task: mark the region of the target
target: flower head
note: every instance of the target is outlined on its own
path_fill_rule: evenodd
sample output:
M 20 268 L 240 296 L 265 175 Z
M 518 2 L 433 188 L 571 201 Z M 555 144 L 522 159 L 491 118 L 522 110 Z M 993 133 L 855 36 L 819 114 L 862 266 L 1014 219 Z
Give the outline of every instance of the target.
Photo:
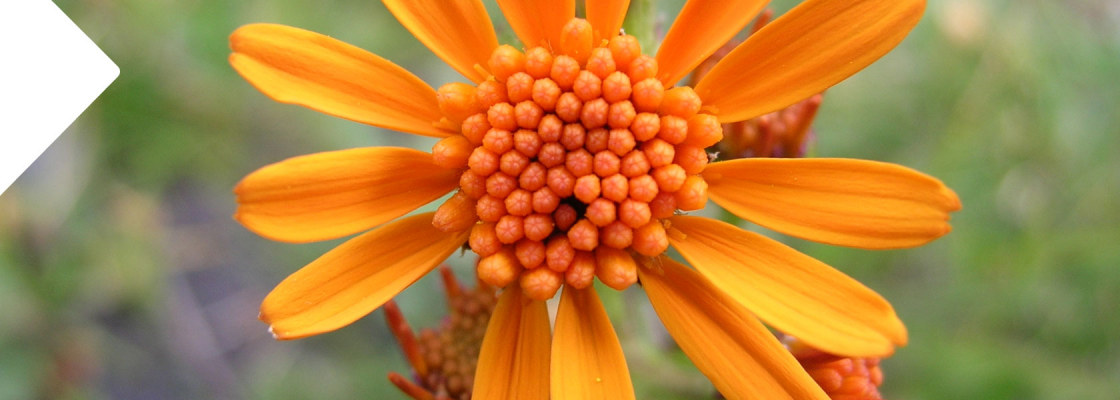
M 420 41 L 473 83 L 452 83 L 435 89 L 391 62 L 323 35 L 278 25 L 248 25 L 233 33 L 231 63 L 253 85 L 275 99 L 376 126 L 440 139 L 430 153 L 398 148 L 363 148 L 308 155 L 270 165 L 246 177 L 235 189 L 240 206 L 235 217 L 248 228 L 272 239 L 300 242 L 337 238 L 366 230 L 285 279 L 264 301 L 261 316 L 279 339 L 298 338 L 337 329 L 379 307 L 464 244 L 480 256 L 478 278 L 503 290 L 487 328 L 473 391 L 479 398 L 634 398 L 619 342 L 591 283 L 596 279 L 619 291 L 640 281 L 671 335 L 724 395 L 734 398 L 823 398 L 823 393 L 755 317 L 832 354 L 883 356 L 907 341 L 905 329 L 886 300 L 840 272 L 775 241 L 719 221 L 681 214 L 704 207 L 709 199 L 740 217 L 780 232 L 825 243 L 866 248 L 896 248 L 920 245 L 948 232 L 948 213 L 960 207 L 955 194 L 935 179 L 898 165 L 848 159 L 747 159 L 710 163 L 706 148 L 722 139 L 722 124 L 745 120 L 785 107 L 841 81 L 892 49 L 920 18 L 923 0 L 808 0 L 746 39 L 693 86 L 672 87 L 737 32 L 767 3 L 759 0 L 688 1 L 654 56 L 643 55 L 636 39 L 618 32 L 628 1 L 588 1 L 586 19 L 575 17 L 575 1 L 498 1 L 524 47 L 500 46 L 480 1 L 384 1 L 388 8 Z M 553 330 L 542 301 L 563 289 Z M 418 207 L 453 192 L 435 213 L 404 216 Z M 691 264 L 691 269 L 664 255 L 671 245 Z

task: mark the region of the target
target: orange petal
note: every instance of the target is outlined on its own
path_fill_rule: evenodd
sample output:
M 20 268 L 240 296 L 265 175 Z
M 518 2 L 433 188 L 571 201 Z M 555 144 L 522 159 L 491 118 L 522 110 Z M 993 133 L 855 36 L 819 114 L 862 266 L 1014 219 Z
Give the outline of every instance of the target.
M 734 122 L 748 119 L 777 110 L 821 92 L 847 78 L 881 57 L 898 44 L 918 21 L 924 9 L 925 0 L 807 0 L 751 36 L 716 65 L 695 87 L 706 107 L 714 109 L 721 122 Z
M 571 399 L 634 399 L 635 395 L 624 355 L 615 332 L 594 288 L 576 289 L 569 286 L 564 289 L 557 313 L 555 325 L 555 336 L 552 342 L 551 389 L 552 400 Z
M 659 67 L 658 78 L 668 87 L 672 86 L 733 37 L 769 2 L 765 0 L 725 0 L 707 1 L 693 0 L 686 3 L 666 35 L 656 55 Z
M 723 293 L 700 274 L 663 256 L 660 268 L 640 268 L 639 273 L 642 284 L 654 308 L 670 334 L 702 373 L 709 378 L 720 393 L 729 399 L 829 399 L 826 395 L 775 337 L 747 310 Z
M 588 22 L 592 25 L 595 36 L 594 43 L 597 45 L 602 39 L 609 40 L 618 34 L 623 23 L 629 6 L 630 0 L 589 0 L 585 2 L 585 10 Z
M 376 309 L 443 261 L 466 241 L 468 233 L 442 233 L 431 225 L 432 213 L 425 213 L 402 219 L 347 241 L 283 280 L 265 299 L 261 307 L 260 318 L 271 326 L 270 330 L 277 339 L 295 339 L 335 330 L 349 324 Z
M 241 75 L 259 90 L 279 102 L 301 105 L 330 115 L 385 128 L 427 136 L 445 137 L 455 133 L 435 127 L 442 116 L 438 107 L 435 90 L 404 69 L 369 52 L 321 34 L 287 26 L 270 24 L 252 24 L 237 29 L 230 38 L 233 53 L 229 58 L 232 65 Z
M 709 164 L 702 175 L 708 183 L 709 198 L 735 215 L 777 231 L 817 242 L 870 249 L 905 248 L 923 244 L 950 232 L 949 213 L 960 209 L 960 202 L 955 193 L 935 178 L 896 164 L 854 159 L 798 159 L 752 158 Z
M 474 383 L 473 398 L 490 400 L 545 399 L 549 396 L 550 333 L 549 319 L 545 302 L 532 300 L 523 294 L 518 285 L 509 285 L 500 297 L 489 322 L 478 360 Z
M 271 239 L 292 242 L 307 242 L 337 238 L 365 230 L 401 216 L 444 195 L 458 185 L 459 172 L 434 166 L 431 154 L 406 148 L 372 147 L 320 153 L 296 157 L 261 168 L 244 178 L 234 189 L 239 206 L 234 217 L 251 231 Z
M 671 219 L 672 227 L 685 235 L 670 235 L 670 242 L 691 264 L 715 285 L 777 329 L 797 337 L 818 348 L 834 354 L 858 357 L 881 357 L 893 353 L 893 344 L 904 345 L 907 339 L 906 330 L 889 303 L 876 293 L 855 280 L 817 260 L 764 236 L 743 230 L 722 221 L 699 217 L 676 216 Z
M 497 2 L 511 27 L 520 39 L 526 48 L 541 46 L 555 50 L 559 50 L 559 40 L 563 26 L 570 20 L 575 17 L 575 0 L 550 0 L 546 1 L 524 0 L 498 0 Z
M 498 45 L 495 32 L 482 1 L 476 0 L 416 1 L 408 0 L 382 0 L 390 12 L 420 41 L 451 66 L 466 77 L 477 83 L 486 79 L 486 75 L 475 69 L 475 65 L 486 66 L 491 53 Z

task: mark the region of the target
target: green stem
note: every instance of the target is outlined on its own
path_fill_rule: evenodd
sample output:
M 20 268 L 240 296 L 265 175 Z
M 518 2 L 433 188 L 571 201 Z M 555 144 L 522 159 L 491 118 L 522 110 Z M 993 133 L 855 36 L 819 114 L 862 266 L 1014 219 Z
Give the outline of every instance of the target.
M 654 23 L 655 7 L 653 0 L 632 0 L 629 7 L 628 12 L 623 24 L 623 28 L 627 34 L 637 38 L 645 54 L 652 54 L 656 46 Z

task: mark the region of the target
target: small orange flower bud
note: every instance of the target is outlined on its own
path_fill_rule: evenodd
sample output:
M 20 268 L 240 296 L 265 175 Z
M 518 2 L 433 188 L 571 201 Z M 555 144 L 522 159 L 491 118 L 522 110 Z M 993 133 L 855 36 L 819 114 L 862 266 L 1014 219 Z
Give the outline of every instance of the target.
M 580 124 L 569 124 L 564 126 L 559 142 L 564 146 L 566 150 L 572 151 L 583 148 L 586 138 L 586 129 Z
M 555 236 L 549 240 L 546 249 L 546 263 L 549 269 L 559 272 L 565 272 L 575 257 L 576 251 L 571 245 L 566 236 Z
M 615 221 L 616 217 L 616 207 L 614 202 L 602 198 L 598 198 L 591 202 L 587 207 L 585 214 L 587 220 L 600 227 L 605 226 L 610 223 Z
M 433 146 L 432 151 L 433 163 L 438 166 L 451 169 L 457 169 L 466 167 L 470 156 L 475 146 L 471 144 L 467 138 L 461 135 L 453 135 L 439 141 Z
M 534 47 L 525 53 L 526 58 L 525 67 L 526 72 L 534 78 L 539 79 L 548 77 L 552 68 L 554 58 L 551 52 L 542 47 Z
M 589 71 L 604 80 L 609 74 L 615 72 L 616 68 L 615 62 L 608 48 L 598 47 L 591 50 L 591 54 L 586 63 L 585 70 Z
M 494 129 L 509 131 L 517 130 L 517 123 L 512 105 L 508 103 L 499 103 L 490 107 L 487 111 L 487 120 Z
M 579 74 L 580 68 L 579 62 L 570 56 L 566 55 L 560 55 L 555 57 L 549 76 L 561 89 L 566 91 L 571 89 Z
M 544 244 L 537 240 L 522 239 L 515 244 L 515 254 L 518 260 L 524 268 L 536 268 L 542 265 L 545 259 L 545 248 Z
M 624 290 L 637 281 L 637 264 L 630 254 L 623 250 L 607 247 L 600 247 L 595 251 L 596 265 L 596 275 L 600 281 L 608 286 L 617 290 Z
M 460 232 L 471 228 L 479 218 L 475 213 L 475 201 L 461 191 L 456 193 L 452 196 L 439 207 L 433 217 L 433 226 L 443 232 Z
M 707 201 L 707 184 L 704 179 L 696 175 L 692 175 L 687 178 L 680 190 L 675 193 L 678 208 L 685 211 L 698 210 L 704 207 Z
M 535 191 L 545 186 L 547 170 L 540 162 L 532 162 L 522 171 L 518 178 L 519 187 L 531 191 Z
M 660 117 L 653 113 L 647 113 L 643 112 L 636 115 L 631 124 L 630 129 L 636 140 L 644 141 L 648 141 L 655 138 L 661 128 Z
M 563 131 L 564 125 L 563 121 L 558 118 L 555 114 L 548 114 L 543 116 L 537 128 L 537 135 L 540 137 L 541 141 L 547 143 L 559 141 Z
M 512 215 L 524 217 L 532 213 L 532 194 L 526 190 L 519 188 L 510 193 L 504 200 L 505 207 L 508 213 Z
M 669 246 L 667 235 L 661 222 L 654 220 L 638 228 L 634 232 L 634 236 L 632 248 L 640 254 L 652 257 L 658 256 L 667 250 Z
M 593 31 L 589 22 L 583 19 L 575 18 L 566 23 L 562 28 L 560 40 L 560 49 L 563 54 L 570 56 L 582 64 L 589 58 L 593 44 Z
M 519 127 L 525 129 L 533 129 L 537 128 L 543 116 L 543 111 L 540 105 L 530 100 L 526 100 L 519 103 L 515 106 L 514 113 L 515 118 Z
M 618 217 L 621 222 L 632 228 L 638 228 L 650 222 L 651 217 L 651 212 L 648 202 L 637 201 L 632 199 L 625 199 L 618 207 Z
M 579 120 L 582 110 L 583 102 L 578 96 L 571 92 L 565 92 L 560 95 L 557 101 L 555 108 L 556 115 L 564 122 L 573 123 Z
M 516 72 L 505 81 L 509 102 L 516 104 L 531 99 L 533 91 L 533 86 L 535 82 L 534 78 L 525 72 Z
M 629 194 L 629 180 L 620 174 L 615 174 L 601 180 L 601 192 L 603 197 L 616 202 L 620 202 L 627 198 Z
M 583 101 L 588 101 L 600 98 L 602 87 L 601 88 L 602 82 L 600 78 L 591 72 L 584 70 L 580 71 L 573 85 L 573 93 Z
M 505 82 L 507 78 L 515 73 L 524 71 L 526 59 L 525 55 L 512 46 L 508 45 L 501 45 L 492 53 L 488 63 L 490 72 L 494 75 L 495 79 L 500 82 Z
M 511 248 L 507 246 L 494 254 L 481 258 L 476 268 L 479 279 L 489 285 L 496 287 L 505 287 L 514 281 L 518 276 L 518 272 L 522 269 L 519 264 Z
M 598 247 L 599 241 L 599 236 L 598 228 L 591 222 L 586 219 L 580 219 L 573 225 L 568 230 L 567 236 L 573 248 L 580 250 L 590 251 Z
M 469 245 L 471 249 L 481 257 L 485 257 L 497 253 L 502 247 L 502 243 L 497 239 L 494 222 L 477 224 L 473 227 L 469 237 Z
M 658 70 L 658 66 L 657 61 L 653 58 L 644 54 L 637 57 L 632 61 L 627 69 L 627 73 L 632 82 L 640 82 L 646 79 L 656 77 Z
M 619 156 L 624 156 L 636 147 L 636 141 L 632 133 L 626 129 L 610 129 L 608 139 L 607 148 Z M 626 103 L 616 103 L 619 104 L 628 104 Z
M 597 266 L 595 258 L 592 253 L 585 251 L 577 251 L 565 274 L 565 282 L 574 289 L 583 289 L 589 287 L 593 282 Z
M 649 162 L 650 166 L 655 168 L 669 164 L 675 159 L 675 147 L 662 139 L 654 139 L 644 142 L 641 148 Z
M 496 222 L 503 216 L 507 214 L 504 201 L 488 194 L 486 194 L 477 200 L 475 206 L 476 214 L 481 221 L 488 222 Z
M 629 99 L 633 89 L 629 77 L 621 71 L 615 71 L 604 78 L 602 85 L 603 98 L 611 103 L 615 103 Z
M 646 174 L 650 169 L 650 164 L 644 152 L 640 150 L 633 150 L 624 156 L 621 162 L 620 172 L 626 177 L 631 178 Z
M 621 165 L 621 161 L 618 155 L 608 150 L 603 150 L 595 154 L 593 158 L 593 171 L 595 175 L 602 177 L 613 175 L 619 172 Z
M 668 164 L 654 169 L 651 175 L 658 187 L 659 191 L 672 193 L 680 190 L 688 175 L 682 167 L 676 164 Z
M 584 103 L 580 116 L 580 121 L 586 128 L 591 129 L 605 125 L 608 120 L 610 106 L 603 98 L 596 98 Z
M 607 246 L 618 249 L 625 249 L 631 245 L 633 240 L 633 229 L 628 226 L 624 223 L 620 221 L 615 221 L 605 226 L 600 228 L 600 242 Z
M 593 155 L 587 150 L 581 149 L 568 153 L 565 162 L 565 167 L 573 176 L 580 177 L 593 173 Z
M 465 83 L 457 82 L 442 85 L 437 92 L 437 100 L 439 108 L 443 115 L 450 119 L 453 123 L 458 124 L 462 123 L 466 118 L 483 110 L 476 97 L 476 87 Z
M 636 112 L 631 102 L 627 100 L 622 101 L 611 104 L 608 110 L 607 124 L 612 128 L 617 129 L 624 129 L 630 127 L 630 126 L 636 117 Z
M 680 87 L 675 87 L 665 92 L 663 100 L 661 104 L 660 111 L 661 115 L 673 115 L 687 120 L 698 112 L 702 104 L 701 100 L 691 87 L 682 86 Z
M 650 77 L 643 80 L 634 85 L 632 89 L 632 97 L 636 110 L 640 112 L 658 112 L 664 97 L 664 86 L 658 79 Z
M 677 116 L 671 115 L 662 115 L 660 122 L 660 128 L 657 137 L 671 144 L 680 144 L 687 138 L 688 130 L 687 120 Z
M 663 219 L 673 216 L 677 207 L 674 193 L 664 192 L 660 192 L 649 202 L 651 210 L 651 215 L 653 219 Z
M 641 54 L 641 49 L 637 38 L 631 35 L 618 35 L 611 38 L 608 44 L 612 57 L 619 69 L 626 69 L 633 60 Z
M 533 84 L 531 99 L 546 111 L 554 111 L 561 94 L 563 93 L 559 86 L 552 80 L 548 78 L 537 79 Z
M 498 239 L 505 244 L 511 244 L 516 242 L 524 237 L 524 233 L 523 218 L 518 216 L 509 215 L 505 215 L 498 220 L 495 226 L 495 231 Z
M 490 79 L 479 84 L 476 91 L 476 98 L 480 107 L 484 109 L 488 109 L 496 104 L 503 103 L 508 101 L 507 91 L 504 84 L 492 79 Z
M 589 204 L 600 196 L 601 190 L 600 178 L 595 175 L 585 175 L 576 179 L 573 193 L 577 199 L 586 204 Z
M 554 229 L 554 224 L 552 218 L 547 214 L 533 214 L 526 217 L 523 222 L 523 228 L 525 237 L 531 240 L 540 241 L 550 236 Z
M 576 183 L 576 177 L 569 172 L 565 167 L 557 166 L 548 170 L 547 177 L 547 185 L 552 192 L 558 196 L 564 198 L 571 196 L 574 192 L 574 188 Z
M 691 175 L 698 174 L 703 171 L 709 160 L 708 155 L 704 148 L 688 145 L 681 145 L 676 147 L 674 163 L 682 167 L 687 174 Z
M 488 194 L 499 199 L 504 199 L 517 188 L 517 180 L 508 175 L 500 171 L 492 174 L 486 179 L 486 189 Z
M 562 274 L 547 268 L 537 268 L 522 272 L 520 279 L 520 285 L 525 295 L 532 299 L 540 301 L 544 301 L 553 297 L 559 289 L 563 282 Z
M 647 174 L 629 179 L 629 196 L 630 198 L 640 202 L 651 202 L 657 196 L 660 191 L 654 178 Z
M 487 120 L 486 114 L 481 112 L 470 116 L 462 122 L 462 134 L 468 141 L 474 145 L 480 145 L 485 134 L 485 133 L 492 128 Z
M 588 129 L 584 148 L 591 153 L 596 153 L 607 149 L 609 137 L 609 131 L 603 128 Z

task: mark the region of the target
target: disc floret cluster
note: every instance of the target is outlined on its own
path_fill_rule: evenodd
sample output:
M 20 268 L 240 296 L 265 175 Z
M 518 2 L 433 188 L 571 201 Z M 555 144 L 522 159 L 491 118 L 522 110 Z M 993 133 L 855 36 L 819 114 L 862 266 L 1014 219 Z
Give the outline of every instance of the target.
M 478 84 L 452 83 L 438 89 L 439 108 L 450 122 L 461 124 L 462 134 L 443 139 L 432 148 L 436 165 L 463 169 L 458 193 L 437 212 L 435 225 L 441 229 L 457 230 L 477 220 L 471 229 L 469 245 L 482 259 L 477 269 L 481 280 L 500 288 L 517 281 L 529 296 L 538 299 L 551 298 L 564 282 L 578 289 L 588 287 L 596 276 L 609 287 L 621 290 L 637 281 L 635 256 L 656 257 L 669 246 L 664 220 L 679 210 L 698 210 L 707 202 L 706 182 L 698 175 L 709 162 L 705 148 L 722 139 L 722 127 L 715 116 L 701 111 L 701 100 L 689 86 L 666 89 L 657 76 L 657 60 L 642 54 L 636 37 L 620 34 L 593 47 L 591 24 L 577 17 L 566 24 L 557 51 L 537 46 L 522 52 L 506 44 L 495 49 L 488 62 L 493 77 Z

